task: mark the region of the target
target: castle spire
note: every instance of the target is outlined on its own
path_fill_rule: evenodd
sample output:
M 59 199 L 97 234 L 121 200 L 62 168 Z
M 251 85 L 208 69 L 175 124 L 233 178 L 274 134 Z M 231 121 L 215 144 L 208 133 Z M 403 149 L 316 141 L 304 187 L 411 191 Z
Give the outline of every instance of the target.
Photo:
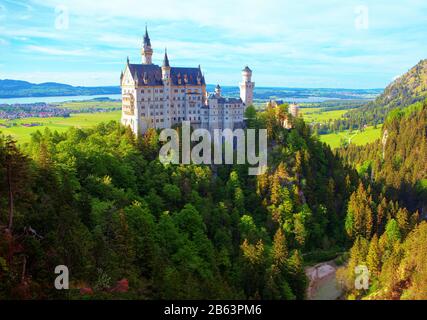
M 146 25 L 144 38 L 143 39 L 143 47 L 141 51 L 141 52 L 143 59 L 143 64 L 152 64 L 152 59 L 153 51 L 151 46 L 151 42 L 148 33 L 147 25 Z
M 165 48 L 165 53 L 163 63 L 163 65 L 161 66 L 166 67 L 170 67 L 169 61 L 167 53 L 167 48 Z
M 151 48 L 151 42 L 148 34 L 147 23 L 145 29 L 144 42 L 144 46 L 150 46 Z
M 167 50 L 165 47 L 165 51 L 163 63 L 161 68 L 162 72 L 162 78 L 164 82 L 165 85 L 169 85 L 170 83 L 171 68 L 169 62 L 168 56 L 167 54 Z
M 138 74 L 136 70 L 135 69 L 134 78 L 135 86 L 137 87 L 139 83 L 138 76 Z

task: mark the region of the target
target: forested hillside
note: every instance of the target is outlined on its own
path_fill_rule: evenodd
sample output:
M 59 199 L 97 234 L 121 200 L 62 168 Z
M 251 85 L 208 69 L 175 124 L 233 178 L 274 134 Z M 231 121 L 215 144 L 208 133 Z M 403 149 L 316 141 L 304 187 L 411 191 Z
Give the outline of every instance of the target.
M 386 88 L 383 94 L 378 97 L 375 101 L 376 105 L 384 106 L 384 108 L 392 109 L 398 107 L 404 107 L 419 101 L 425 100 L 427 96 L 427 58 L 426 60 L 422 60 L 405 74 L 399 77 Z
M 366 105 L 351 111 L 343 116 L 348 119 L 346 123 L 343 124 L 343 127 L 360 128 L 364 125 L 374 125 L 383 123 L 386 118 L 388 113 L 394 109 L 406 107 L 417 102 L 424 101 L 427 97 L 427 59 L 421 61 L 406 73 L 395 80 L 385 89 L 383 93 L 372 102 Z
M 426 245 L 427 233 L 427 223 L 418 221 L 424 220 L 427 208 L 427 151 L 426 147 L 427 133 L 427 102 L 422 102 L 401 110 L 396 110 L 390 113 L 384 125 L 383 140 L 363 147 L 350 146 L 338 152 L 349 162 L 358 164 L 359 172 L 364 179 L 364 183 L 369 185 L 368 190 L 361 184 L 356 192 L 350 197 L 345 226 L 348 236 L 355 241 L 350 251 L 350 259 L 347 267 L 340 271 L 340 278 L 346 286 L 348 298 L 389 299 L 427 299 L 427 249 Z M 370 290 L 355 290 L 354 285 L 355 276 L 354 269 L 358 265 L 366 265 L 370 272 Z M 377 191 L 372 193 L 371 187 Z
M 260 176 L 247 176 L 247 166 L 219 166 L 215 168 L 197 165 L 162 165 L 158 159 L 159 142 L 156 131 L 148 131 L 144 137 L 136 140 L 130 131 L 113 122 L 90 129 L 73 129 L 61 134 L 46 131 L 35 135 L 29 145 L 20 150 L 10 138 L 2 137 L 0 145 L 0 231 L 0 298 L 81 298 L 86 295 L 96 298 L 133 298 L 148 299 L 163 298 L 180 299 L 227 298 L 304 299 L 307 281 L 303 268 L 303 253 L 311 250 L 340 248 L 345 244 L 344 219 L 347 200 L 358 181 L 357 172 L 342 164 L 329 148 L 312 138 L 309 127 L 300 119 L 295 120 L 295 129 L 288 131 L 279 125 L 279 120 L 286 116 L 286 106 L 251 117 L 250 127 L 268 127 L 270 146 L 268 174 Z M 56 265 L 67 265 L 70 271 L 72 290 L 66 292 L 53 289 Z
M 370 180 L 375 185 L 377 190 L 381 192 L 394 201 L 399 201 L 411 210 L 427 210 L 427 137 L 427 101 L 423 101 L 402 109 L 396 109 L 389 114 L 383 127 L 382 139 L 365 146 L 350 145 L 345 148 L 340 149 L 339 154 L 347 163 L 357 165 L 360 173 Z
M 353 151 L 352 147 L 342 152 L 348 163 L 313 136 L 309 126 L 300 118 L 295 119 L 287 113 L 287 105 L 283 105 L 258 113 L 251 106 L 246 113 L 249 128 L 267 128 L 269 139 L 268 172 L 259 176 L 248 176 L 247 166 L 162 165 L 158 159 L 159 142 L 157 131 L 149 130 L 143 137 L 135 138 L 131 131 L 114 122 L 87 129 L 74 128 L 64 133 L 45 131 L 34 135 L 30 143 L 20 149 L 10 137 L 0 138 L 0 299 L 23 298 L 107 299 L 116 298 L 143 299 L 305 299 L 307 280 L 304 270 L 304 257 L 328 251 L 341 251 L 351 248 L 347 268 L 341 271 L 341 277 L 347 286 L 347 298 L 360 298 L 372 293 L 377 298 L 424 297 L 425 273 L 425 224 L 420 224 L 420 212 L 405 208 L 406 204 L 417 207 L 421 198 L 401 200 L 401 191 L 406 195 L 407 190 L 393 183 L 399 179 L 413 187 L 418 184 L 420 171 L 425 173 L 421 157 L 425 148 L 425 136 L 420 135 L 427 111 L 424 105 L 391 116 L 385 127 L 389 132 L 385 150 L 386 160 L 376 160 L 383 150 L 373 145 L 364 150 Z M 354 291 L 350 284 L 355 281 L 352 267 L 365 262 L 373 272 L 371 292 Z M 59 265 L 66 265 L 70 269 L 71 291 L 54 290 L 55 269 Z M 288 130 L 281 126 L 285 118 L 290 119 L 294 129 Z M 389 161 L 398 177 L 388 178 Z M 359 173 L 353 167 L 353 162 L 360 162 Z M 409 160 L 412 151 L 417 159 Z M 412 139 L 399 140 L 406 135 Z M 393 273 L 398 266 L 401 273 Z

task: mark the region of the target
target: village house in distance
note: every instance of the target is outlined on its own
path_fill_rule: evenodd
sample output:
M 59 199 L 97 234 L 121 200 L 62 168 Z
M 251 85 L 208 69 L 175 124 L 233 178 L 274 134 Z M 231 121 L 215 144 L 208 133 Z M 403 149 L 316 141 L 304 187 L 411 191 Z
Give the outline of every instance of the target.
M 151 46 L 151 42 L 146 28 L 143 44 L 141 64 L 131 64 L 128 58 L 125 69 L 121 74 L 122 106 L 122 124 L 130 127 L 135 134 L 142 134 L 149 128 L 161 129 L 170 127 L 183 121 L 189 121 L 194 129 L 199 128 L 207 129 L 211 132 L 215 129 L 233 129 L 242 127 L 244 114 L 246 107 L 252 104 L 255 83 L 251 81 L 252 73 L 251 69 L 247 66 L 242 70 L 242 81 L 240 85 L 240 98 L 226 98 L 221 95 L 221 87 L 217 85 L 214 93 L 209 94 L 206 90 L 206 82 L 200 66 L 195 68 L 181 67 L 171 67 L 166 50 L 165 51 L 163 63 L 161 67 L 152 63 L 153 50 Z

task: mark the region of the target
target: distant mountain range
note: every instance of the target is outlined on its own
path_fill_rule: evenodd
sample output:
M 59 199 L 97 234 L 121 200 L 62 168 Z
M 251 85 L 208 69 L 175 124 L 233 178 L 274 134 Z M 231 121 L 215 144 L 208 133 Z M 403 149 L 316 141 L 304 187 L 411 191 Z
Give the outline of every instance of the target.
M 91 87 L 73 86 L 65 84 L 50 82 L 38 84 L 17 80 L 7 80 L 0 80 L 0 98 L 36 97 L 61 96 L 93 95 L 108 94 L 120 94 L 121 92 L 119 86 Z
M 42 97 L 61 96 L 96 95 L 111 94 L 121 94 L 120 86 L 107 86 L 93 87 L 73 86 L 65 84 L 50 82 L 38 84 L 17 80 L 0 80 L 0 98 Z M 290 101 L 294 99 L 298 102 L 298 100 L 325 99 L 344 99 L 349 100 L 374 99 L 384 90 L 380 89 L 339 89 L 317 88 L 295 88 L 273 87 L 256 87 L 254 93 L 255 100 L 265 100 L 272 99 Z M 224 96 L 239 96 L 239 88 L 236 86 L 222 86 L 222 92 Z M 207 86 L 208 93 L 214 91 L 215 85 L 209 84 Z

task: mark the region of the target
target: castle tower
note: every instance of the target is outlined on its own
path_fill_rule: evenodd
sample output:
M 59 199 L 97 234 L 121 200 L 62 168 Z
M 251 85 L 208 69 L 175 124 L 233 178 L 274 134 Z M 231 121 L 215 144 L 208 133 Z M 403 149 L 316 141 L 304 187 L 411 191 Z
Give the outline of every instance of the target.
M 152 64 L 152 60 L 153 50 L 151 46 L 151 42 L 148 34 L 147 27 L 146 25 L 145 35 L 144 36 L 143 43 L 143 47 L 141 51 L 141 52 L 143 59 L 143 64 Z
M 247 65 L 242 71 L 242 83 L 240 83 L 240 96 L 244 104 L 247 106 L 251 105 L 253 102 L 253 91 L 255 84 L 256 83 L 252 82 L 251 83 L 252 71 Z
M 172 115 L 170 106 L 171 94 L 171 69 L 167 53 L 167 51 L 165 48 L 165 53 L 163 63 L 161 68 L 162 72 L 162 77 L 164 89 L 164 100 L 163 104 L 164 124 L 164 128 L 169 128 L 171 125 L 171 119 Z
M 218 83 L 215 89 L 215 94 L 217 97 L 221 97 L 221 88 L 219 84 Z
M 169 60 L 167 54 L 167 49 L 165 49 L 165 53 L 163 62 L 162 67 L 162 78 L 165 84 L 166 83 L 170 83 L 170 74 L 171 68 L 169 62 Z
M 289 113 L 294 117 L 298 117 L 299 113 L 299 106 L 297 104 L 293 103 L 289 105 Z

